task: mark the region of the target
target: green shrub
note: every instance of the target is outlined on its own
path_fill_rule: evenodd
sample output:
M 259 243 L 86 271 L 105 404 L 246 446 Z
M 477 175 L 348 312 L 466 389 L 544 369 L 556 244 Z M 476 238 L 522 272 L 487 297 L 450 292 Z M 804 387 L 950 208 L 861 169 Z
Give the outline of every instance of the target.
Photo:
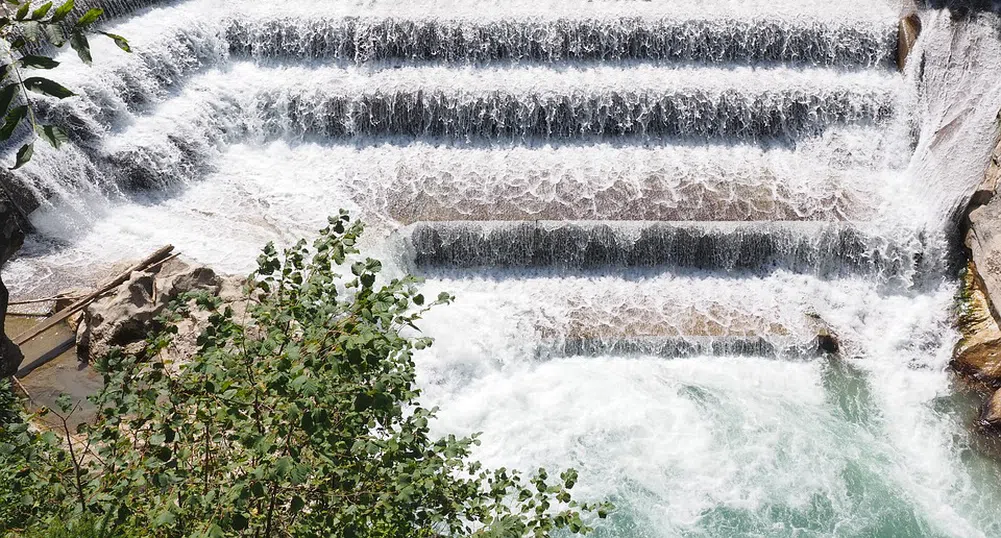
M 487 470 L 469 457 L 477 438 L 433 438 L 428 431 L 436 410 L 420 407 L 412 351 L 431 345 L 430 339 L 402 335 L 429 309 L 453 300 L 447 293 L 426 301 L 412 276 L 377 285 L 381 264 L 373 259 L 354 261 L 362 226 L 343 213 L 321 232 L 311 249 L 303 240 L 280 256 L 271 244 L 264 250 L 246 289 L 247 312 L 239 315 L 213 295 L 183 296 L 165 322 L 166 330 L 150 337 L 144 356 L 111 355 L 98 364 L 106 385 L 95 400 L 100 410 L 99 422 L 85 430 L 89 442 L 70 455 L 72 469 L 52 469 L 61 478 L 64 510 L 108 515 L 115 524 L 146 531 L 153 536 L 312 536 L 412 538 L 438 536 L 548 536 L 552 531 L 589 532 L 581 513 L 595 512 L 602 518 L 609 507 L 576 503 L 569 494 L 578 476 L 570 469 L 554 480 L 542 468 L 527 478 L 507 469 Z M 167 354 L 179 319 L 195 309 L 211 311 L 207 328 L 199 338 L 197 354 L 175 364 Z M 58 412 L 61 417 L 72 410 L 66 401 Z M 336 272 L 350 267 L 349 277 Z
M 91 514 L 82 514 L 68 521 L 58 518 L 52 518 L 46 523 L 36 525 L 22 537 L 25 538 L 139 538 L 146 535 L 141 532 L 136 532 L 121 528 L 116 528 L 107 516 L 101 518 Z
M 69 470 L 69 460 L 58 446 L 55 433 L 42 433 L 31 427 L 14 394 L 9 380 L 0 379 L 0 536 L 26 527 L 33 522 L 43 520 L 57 512 L 65 497 L 61 478 Z

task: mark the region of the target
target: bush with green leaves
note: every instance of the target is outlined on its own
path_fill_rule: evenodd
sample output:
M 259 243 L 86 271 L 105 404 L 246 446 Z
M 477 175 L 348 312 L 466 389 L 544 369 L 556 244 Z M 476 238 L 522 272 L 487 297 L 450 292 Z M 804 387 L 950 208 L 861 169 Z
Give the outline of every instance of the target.
M 471 449 L 480 442 L 476 436 L 435 438 L 428 429 L 436 410 L 420 407 L 413 352 L 433 344 L 418 333 L 416 323 L 427 310 L 453 301 L 447 293 L 427 301 L 413 276 L 382 282 L 380 261 L 359 258 L 355 246 L 363 227 L 341 212 L 309 247 L 304 240 L 280 254 L 270 245 L 264 249 L 245 289 L 245 303 L 224 305 L 216 295 L 181 296 L 140 356 L 114 353 L 97 364 L 106 385 L 97 398 L 99 421 L 79 432 L 87 437 L 70 457 L 74 468 L 62 476 L 68 506 L 79 513 L 109 515 L 116 524 L 147 531 L 150 536 L 298 536 L 317 537 L 548 536 L 555 531 L 586 533 L 592 517 L 603 517 L 610 506 L 579 503 L 570 496 L 578 475 L 571 469 L 551 478 L 543 468 L 528 477 L 507 469 L 487 470 L 471 458 Z M 178 359 L 172 352 L 178 321 L 201 311 L 210 313 L 193 356 Z M 72 410 L 66 402 L 59 417 Z
M 40 137 L 57 149 L 69 139 L 67 133 L 59 126 L 42 123 L 36 116 L 36 110 L 29 91 L 60 99 L 74 96 L 73 92 L 53 80 L 39 76 L 24 76 L 23 69 L 48 70 L 60 65 L 47 52 L 51 47 L 62 48 L 68 42 L 83 62 L 89 64 L 92 60 L 87 32 L 104 12 L 99 8 L 89 9 L 74 20 L 69 19 L 75 8 L 74 0 L 68 0 L 56 6 L 52 1 L 32 4 L 31 0 L 0 0 L 0 37 L 3 41 L 5 57 L 0 63 L 0 113 L 4 114 L 0 128 L 0 143 L 9 141 L 26 120 L 34 132 L 17 152 L 14 170 L 30 161 L 34 151 L 34 142 Z M 105 32 L 96 32 L 111 38 L 123 51 L 132 52 L 128 41 L 122 36 Z
M 68 460 L 63 458 L 53 434 L 46 435 L 31 427 L 13 392 L 10 381 L 0 379 L 0 534 L 22 529 L 34 521 L 43 520 L 54 513 L 64 498 L 61 491 L 62 477 L 69 471 Z M 37 472 L 44 467 L 47 472 Z

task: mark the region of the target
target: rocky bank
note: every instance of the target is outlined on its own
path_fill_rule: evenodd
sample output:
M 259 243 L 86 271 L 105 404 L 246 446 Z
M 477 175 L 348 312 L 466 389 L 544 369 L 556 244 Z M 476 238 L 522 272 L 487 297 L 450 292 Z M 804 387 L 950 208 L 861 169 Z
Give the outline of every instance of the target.
M 1001 143 L 997 143 L 983 182 L 971 198 L 963 225 L 966 246 L 969 258 L 964 276 L 959 308 L 959 326 L 962 336 L 955 349 L 952 364 L 955 370 L 994 393 L 984 404 L 978 422 L 980 428 L 1001 434 L 1001 324 L 999 324 L 1001 308 L 1001 196 L 997 196 L 1001 175 Z

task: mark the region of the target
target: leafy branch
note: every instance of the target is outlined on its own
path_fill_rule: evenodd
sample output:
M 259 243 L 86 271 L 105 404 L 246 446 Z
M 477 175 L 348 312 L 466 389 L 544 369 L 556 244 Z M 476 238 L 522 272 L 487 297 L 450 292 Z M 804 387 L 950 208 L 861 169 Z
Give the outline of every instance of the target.
M 69 18 L 75 6 L 73 0 L 67 0 L 56 8 L 51 0 L 33 8 L 31 0 L 0 0 L 0 37 L 6 46 L 4 63 L 0 67 L 0 143 L 8 141 L 26 120 L 31 126 L 32 134 L 29 141 L 22 145 L 16 155 L 16 162 L 11 169 L 16 170 L 31 160 L 34 150 L 34 143 L 39 137 L 57 149 L 70 138 L 61 126 L 43 123 L 37 118 L 35 105 L 31 97 L 32 92 L 62 100 L 76 94 L 52 79 L 39 76 L 23 77 L 23 69 L 48 70 L 56 68 L 60 63 L 44 52 L 50 46 L 59 49 L 68 43 L 82 61 L 88 65 L 93 61 L 86 32 L 104 14 L 101 8 L 91 8 L 73 22 Z M 97 31 L 115 42 L 118 47 L 127 52 L 132 52 L 127 39 L 119 35 Z

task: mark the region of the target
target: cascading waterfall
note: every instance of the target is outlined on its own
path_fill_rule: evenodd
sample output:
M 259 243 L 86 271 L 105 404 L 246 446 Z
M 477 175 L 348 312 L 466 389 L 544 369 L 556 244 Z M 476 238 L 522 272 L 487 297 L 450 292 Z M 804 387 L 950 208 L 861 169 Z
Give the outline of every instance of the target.
M 642 1 L 518 0 L 259 2 L 244 0 L 119 1 L 110 31 L 130 37 L 136 54 L 122 55 L 109 43 L 95 42 L 92 69 L 66 61 L 57 77 L 81 97 L 44 105 L 44 114 L 73 128 L 73 144 L 59 152 L 44 149 L 6 186 L 31 206 L 36 231 L 4 276 L 16 295 L 45 295 L 97 278 L 107 268 L 166 243 L 222 271 L 247 273 L 264 241 L 287 243 L 314 230 L 342 206 L 367 221 L 366 253 L 383 258 L 390 276 L 407 271 L 426 277 L 428 292 L 451 291 L 459 300 L 430 314 L 420 327 L 437 342 L 417 357 L 425 404 L 441 406 L 437 433 L 484 433 L 477 456 L 490 466 L 579 468 L 583 496 L 612 500 L 619 507 L 597 536 L 996 536 L 1001 534 L 1001 467 L 979 449 L 966 427 L 970 408 L 944 369 L 956 338 L 949 321 L 954 293 L 946 217 L 976 180 L 977 160 L 955 157 L 971 140 L 942 127 L 961 115 L 972 133 L 983 133 L 986 104 L 963 116 L 934 100 L 953 90 L 955 64 L 944 51 L 925 44 L 904 76 L 895 71 L 898 7 L 890 0 L 702 0 Z M 816 337 L 823 330 L 840 337 L 841 359 L 818 355 Z M 949 29 L 946 15 L 929 14 L 932 35 Z M 948 193 L 936 176 L 952 172 Z M 985 43 L 984 33 L 972 33 L 968 43 Z

